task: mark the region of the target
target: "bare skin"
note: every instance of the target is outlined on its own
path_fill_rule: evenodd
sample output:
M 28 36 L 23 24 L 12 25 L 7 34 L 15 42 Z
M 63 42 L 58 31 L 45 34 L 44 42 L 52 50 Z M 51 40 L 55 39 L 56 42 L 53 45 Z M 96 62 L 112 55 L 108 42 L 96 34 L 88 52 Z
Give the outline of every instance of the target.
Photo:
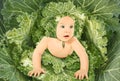
M 41 57 L 43 53 L 46 49 L 48 49 L 52 55 L 57 57 L 59 58 L 63 58 L 67 57 L 67 56 L 72 54 L 72 53 L 74 50 L 80 59 L 81 65 L 80 64 L 80 69 L 76 72 L 75 72 L 74 76 L 77 78 L 82 80 L 82 79 L 86 77 L 87 80 L 88 78 L 88 65 L 89 67 L 88 57 L 86 52 L 84 48 L 80 42 L 79 42 L 77 38 L 73 36 L 74 34 L 74 21 L 69 16 L 65 16 L 67 17 L 64 17 L 58 22 L 56 30 L 57 38 L 45 37 L 42 38 L 42 39 L 36 47 L 34 51 L 32 59 L 33 65 L 33 70 L 28 73 L 29 76 L 38 76 L 42 73 L 46 73 L 45 72 L 41 67 Z M 64 41 L 65 47 L 62 46 L 62 44 Z

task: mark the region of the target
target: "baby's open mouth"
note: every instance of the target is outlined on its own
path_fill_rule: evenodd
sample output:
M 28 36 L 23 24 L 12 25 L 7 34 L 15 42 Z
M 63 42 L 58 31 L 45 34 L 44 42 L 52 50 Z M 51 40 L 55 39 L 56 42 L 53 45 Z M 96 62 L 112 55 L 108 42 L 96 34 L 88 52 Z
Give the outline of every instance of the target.
M 64 37 L 69 37 L 69 35 L 65 35 Z

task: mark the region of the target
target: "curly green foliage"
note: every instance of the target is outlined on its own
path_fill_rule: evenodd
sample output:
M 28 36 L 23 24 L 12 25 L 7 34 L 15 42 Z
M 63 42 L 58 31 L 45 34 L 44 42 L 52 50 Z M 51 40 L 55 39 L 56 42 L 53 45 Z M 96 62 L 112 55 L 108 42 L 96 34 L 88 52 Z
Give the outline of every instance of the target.
M 103 60 L 107 60 L 106 56 L 105 55 L 107 52 L 107 48 L 106 48 L 108 40 L 107 41 L 106 33 L 107 35 L 105 28 L 105 23 L 102 21 L 98 20 L 94 18 L 89 19 L 91 20 L 87 20 L 87 22 L 88 26 L 86 28 L 87 32 L 86 33 L 87 35 L 85 36 L 87 36 L 89 41 L 92 42 L 95 46 L 96 47 L 97 47 L 103 59 Z
M 34 25 L 35 26 L 31 28 L 30 33 L 31 39 L 34 45 L 35 43 L 36 45 L 36 41 L 37 42 L 41 39 L 42 39 L 43 36 L 45 36 L 45 31 L 44 27 L 42 27 L 40 23 L 41 23 L 41 16 L 38 15 L 36 19 L 36 21 Z
M 101 75 L 100 73 L 99 80 L 97 81 L 119 81 L 120 79 L 119 74 L 120 76 L 120 49 L 119 51 L 120 47 L 120 27 L 118 28 L 117 29 L 115 33 L 114 32 L 113 38 L 114 40 L 111 39 L 110 43 L 109 41 L 110 45 L 108 46 L 111 46 L 107 49 L 109 49 L 108 52 L 108 56 L 109 58 L 107 62 L 107 65 L 102 68 L 105 68 L 101 70 Z
M 57 58 L 56 58 L 52 56 L 47 53 L 45 53 L 42 59 L 43 63 L 43 65 L 47 66 L 48 64 L 48 66 L 52 65 L 52 67 L 55 73 L 58 74 L 63 71 L 63 67 L 65 66 L 64 62 L 63 62 Z
M 0 80 L 3 81 L 26 81 L 26 79 L 29 79 L 27 77 L 22 74 L 24 73 L 22 73 L 18 70 L 16 66 L 18 66 L 14 63 L 17 63 L 15 61 L 17 60 L 13 59 L 13 58 L 8 51 L 10 49 L 6 46 L 5 41 L 5 39 L 4 41 L 3 39 L 1 40 L 5 42 L 1 42 L 0 43 Z
M 29 49 L 31 48 L 29 46 L 31 45 L 28 43 L 31 43 L 31 40 L 28 40 L 30 30 L 34 23 L 36 16 L 36 14 L 34 13 L 31 15 L 29 15 L 26 13 L 22 15 L 19 15 L 17 18 L 17 22 L 19 22 L 19 28 L 13 28 L 13 29 L 6 32 L 6 36 L 8 44 L 7 47 L 8 45 L 8 53 L 10 53 L 13 60 L 14 60 L 15 64 L 15 65 L 19 65 L 19 60 L 21 59 L 21 55 L 24 50 Z
M 25 74 L 32 68 L 32 66 L 28 64 L 26 64 L 26 62 L 31 63 L 31 59 L 28 54 L 32 51 L 27 50 L 29 45 L 26 39 L 29 38 L 31 39 L 34 44 L 41 38 L 45 35 L 47 36 L 54 37 L 55 37 L 55 28 L 58 21 L 61 17 L 68 15 L 70 16 L 76 21 L 75 26 L 75 36 L 78 37 L 79 40 L 83 39 L 82 36 L 84 34 L 83 29 L 85 26 L 85 22 L 87 17 L 83 12 L 79 13 L 75 5 L 71 2 L 64 2 L 66 3 L 60 2 L 58 3 L 52 2 L 48 4 L 47 4 L 45 8 L 42 11 L 42 16 L 44 17 L 39 16 L 38 17 L 36 13 L 33 13 L 30 15 L 26 13 L 17 17 L 17 22 L 19 23 L 19 27 L 18 28 L 14 28 L 6 33 L 8 39 L 10 43 L 14 43 L 18 46 L 17 48 L 21 49 L 21 59 L 19 63 L 20 63 L 18 69 Z M 47 78 L 50 74 L 49 81 L 55 79 L 53 78 L 56 74 L 57 78 L 56 76 L 55 80 L 69 80 L 73 79 L 76 81 L 77 81 L 74 77 L 74 72 L 78 70 L 80 65 L 79 60 L 79 58 L 75 55 L 74 54 L 65 59 L 62 60 L 54 57 L 46 53 L 43 57 L 42 65 L 48 72 L 49 73 L 44 75 L 45 77 L 41 78 L 41 80 L 46 80 L 46 76 Z M 89 47 L 90 44 L 86 45 L 88 41 L 86 39 L 83 45 L 86 46 L 86 48 L 90 57 L 90 65 L 91 67 L 89 72 L 90 78 L 89 80 L 94 80 L 95 76 L 94 71 L 102 62 L 97 63 L 100 59 L 100 56 L 94 55 L 97 53 L 98 55 L 99 51 L 96 47 L 95 47 L 91 49 L 87 49 L 87 47 Z M 99 30 L 91 27 L 91 23 L 90 26 L 88 23 L 87 27 L 88 25 L 91 29 L 89 30 L 95 29 L 93 30 L 97 32 L 89 35 L 92 36 L 94 37 L 99 31 L 104 31 L 103 30 L 99 29 Z M 67 78 L 64 79 L 61 75 L 66 75 Z M 96 42 L 97 38 L 97 35 L 96 38 L 92 38 L 92 39 L 96 40 L 92 42 Z M 99 36 L 100 37 L 104 36 L 106 33 Z M 100 46 L 98 41 L 96 46 Z M 16 51 L 12 50 L 13 53 L 12 54 L 16 53 L 14 52 Z M 94 57 L 94 61 L 95 60 L 94 62 L 92 58 Z M 99 59 L 96 60 L 96 58 L 99 58 Z M 71 74 L 68 73 L 72 72 L 71 73 Z M 101 23 L 100 26 L 101 28 Z M 29 39 L 28 42 L 30 41 Z M 104 40 L 99 40 L 102 41 Z M 95 50 L 94 52 L 92 51 Z M 74 64 L 75 66 L 72 65 Z M 102 25 L 104 25 L 103 23 Z M 95 25 L 94 27 L 96 27 Z M 16 60 L 15 58 L 14 60 Z M 47 13 L 48 12 L 50 13 Z M 24 23 L 25 22 L 27 23 Z M 22 45 L 23 44 L 25 45 Z M 71 71 L 72 70 L 74 71 Z M 39 80 L 39 77 L 38 78 Z
M 80 63 L 78 58 L 76 54 L 74 53 L 73 55 L 66 57 L 68 58 L 62 58 L 64 59 L 57 58 L 53 56 L 47 51 L 43 54 L 42 59 L 42 68 L 45 69 L 45 74 L 40 74 L 42 75 L 36 78 L 36 79 L 44 81 L 48 80 L 49 81 L 60 81 L 58 80 L 62 81 L 60 80 L 65 81 L 80 81 L 76 79 L 75 80 L 74 75 L 75 71 L 79 69 L 80 64 L 78 63 Z M 25 53 L 21 55 L 23 55 L 21 61 L 20 59 L 21 66 L 17 67 L 25 74 L 27 74 L 29 70 L 33 69 L 32 68 L 31 61 L 32 63 L 31 59 L 32 58 L 28 56 L 32 54 L 29 54 L 32 52 L 28 50 L 25 52 L 23 52 Z M 73 65 L 74 63 L 74 67 Z M 27 54 L 29 55 L 26 55 Z
M 31 14 L 32 12 L 36 12 L 36 10 L 40 10 L 41 8 L 42 7 L 38 5 L 40 5 L 39 0 L 30 0 L 32 1 L 24 0 L 5 0 L 4 4 L 3 5 L 3 10 L 2 8 L 1 12 L 3 16 L 3 19 L 5 24 L 4 24 L 6 28 L 6 30 L 8 30 L 14 28 L 18 28 L 18 24 L 19 24 L 16 19 L 18 16 L 19 15 L 23 15 L 21 14 L 27 13 Z
M 32 60 L 31 56 L 32 58 L 33 49 L 32 48 L 28 50 L 25 50 L 21 55 L 21 59 L 19 61 L 20 66 L 17 66 L 17 67 L 20 71 L 26 75 L 26 73 L 27 75 L 29 71 L 32 70 Z
M 11 44 L 12 43 L 15 42 L 16 44 L 20 44 L 21 46 L 21 44 L 27 35 L 28 35 L 31 28 L 34 24 L 34 22 L 36 18 L 36 14 L 34 13 L 31 15 L 30 15 L 26 13 L 22 14 L 24 15 L 20 15 L 17 17 L 17 21 L 19 24 L 19 28 L 13 28 L 13 29 L 8 31 L 6 34 L 7 38 Z
M 83 27 L 82 26 L 84 22 L 83 23 L 84 19 L 84 16 L 85 18 L 84 13 L 79 13 L 75 6 L 72 2 L 65 2 L 67 3 L 60 2 L 58 3 L 52 2 L 48 4 L 47 4 L 45 8 L 44 8 L 42 12 L 43 18 L 41 19 L 41 23 L 40 23 L 42 27 L 43 27 L 45 31 L 45 35 L 47 36 L 56 37 L 55 31 L 56 33 L 56 27 L 57 23 L 61 17 L 69 15 L 70 16 L 74 19 L 75 19 L 76 23 L 76 28 L 75 28 L 77 31 L 75 33 L 77 37 L 81 37 Z
M 4 66 L 0 67 L 0 78 L 11 81 L 19 81 L 19 80 L 23 81 L 27 80 L 33 81 L 37 81 L 36 79 L 44 81 L 77 81 L 79 80 L 74 78 L 74 74 L 79 68 L 80 64 L 79 59 L 75 53 L 74 53 L 66 58 L 62 59 L 57 58 L 51 55 L 50 55 L 47 50 L 44 55 L 43 53 L 42 64 L 43 68 L 46 70 L 46 74 L 42 74 L 42 75 L 36 78 L 33 77 L 34 80 L 33 80 L 29 78 L 24 78 L 22 73 L 27 76 L 28 70 L 29 72 L 32 68 L 32 63 L 31 56 L 34 48 L 37 42 L 44 36 L 56 37 L 55 31 L 57 23 L 61 17 L 65 16 L 69 16 L 73 18 L 75 21 L 75 35 L 83 45 L 86 49 L 87 53 L 89 57 L 90 64 L 89 71 L 89 77 L 88 81 L 95 81 L 95 77 L 99 74 L 97 73 L 95 74 L 97 67 L 97 71 L 105 61 L 106 60 L 106 56 L 105 55 L 107 52 L 106 48 L 108 39 L 105 37 L 108 36 L 106 32 L 110 28 L 115 30 L 117 28 L 113 28 L 118 25 L 118 21 L 116 17 L 113 18 L 113 14 L 117 12 L 118 13 L 119 12 L 118 8 L 119 0 L 30 0 L 32 1 L 26 0 L 5 0 L 2 11 L 3 19 L 2 23 L 3 23 L 2 29 L 2 33 L 0 43 L 0 56 L 1 54 L 0 61 L 0 65 Z M 115 68 L 115 70 L 111 71 L 111 69 L 105 71 L 110 75 L 118 70 L 120 70 Z M 107 68 L 111 67 L 113 62 L 110 58 L 111 61 Z M 115 55 L 119 54 L 117 50 Z M 7 49 L 3 46 L 7 46 Z M 98 78 L 96 78 L 96 81 L 98 81 Z M 104 75 L 107 76 L 106 72 Z M 8 38 L 6 39 L 2 40 L 4 39 L 2 38 Z M 105 79 L 100 79 L 101 81 Z M 119 75 L 119 73 L 117 74 L 115 75 Z M 105 80 L 108 78 L 109 80 L 108 76 Z M 116 77 L 117 79 L 120 77 Z M 86 79 L 82 80 L 86 81 Z M 114 57 L 110 57 L 113 58 L 114 60 Z M 14 75 L 15 73 L 15 76 L 11 76 Z M 111 32 L 110 35 L 112 34 Z

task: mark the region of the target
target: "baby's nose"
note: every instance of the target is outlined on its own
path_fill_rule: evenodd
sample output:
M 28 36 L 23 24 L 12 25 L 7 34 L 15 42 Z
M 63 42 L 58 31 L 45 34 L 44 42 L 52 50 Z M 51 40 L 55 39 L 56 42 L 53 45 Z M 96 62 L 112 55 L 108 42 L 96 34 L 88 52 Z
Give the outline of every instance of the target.
M 70 29 L 66 28 L 65 31 L 65 33 L 70 33 Z

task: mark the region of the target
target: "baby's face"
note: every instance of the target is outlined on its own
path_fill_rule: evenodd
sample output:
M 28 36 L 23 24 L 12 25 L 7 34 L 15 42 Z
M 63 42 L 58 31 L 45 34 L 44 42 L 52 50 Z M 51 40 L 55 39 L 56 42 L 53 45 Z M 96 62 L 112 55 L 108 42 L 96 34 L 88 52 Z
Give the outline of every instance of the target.
M 61 18 L 57 25 L 56 32 L 57 38 L 63 41 L 67 41 L 71 39 L 73 37 L 74 33 L 74 20 L 68 16 Z

